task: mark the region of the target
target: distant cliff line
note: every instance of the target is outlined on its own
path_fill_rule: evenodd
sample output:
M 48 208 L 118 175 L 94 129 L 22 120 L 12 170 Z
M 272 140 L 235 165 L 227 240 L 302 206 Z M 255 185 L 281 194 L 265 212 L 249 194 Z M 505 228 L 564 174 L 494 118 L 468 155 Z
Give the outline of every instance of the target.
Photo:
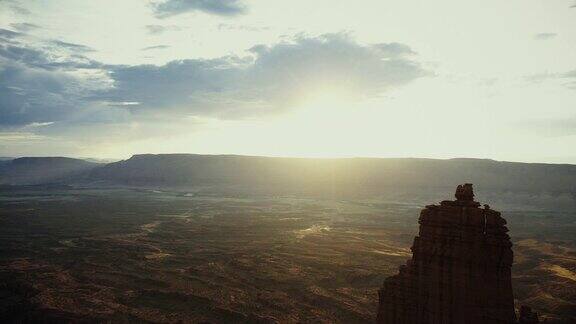
M 539 192 L 576 192 L 576 165 L 535 164 L 477 159 L 451 159 L 447 160 L 410 158 L 347 158 L 331 159 L 285 158 L 224 155 L 164 154 L 153 155 L 148 154 L 134 156 L 127 160 L 108 164 L 92 170 L 93 179 L 103 179 L 126 183 L 171 184 L 265 184 L 345 185 L 359 188 L 390 187 L 417 187 L 421 186 L 452 187 L 464 179 L 484 188 L 504 190 Z
M 125 185 L 144 186 L 193 186 L 210 185 L 221 186 L 303 188 L 311 191 L 337 189 L 352 192 L 375 192 L 388 189 L 449 188 L 463 181 L 472 182 L 484 190 L 490 190 L 546 194 L 557 196 L 576 197 L 576 165 L 508 162 L 480 159 L 450 159 L 446 160 L 413 158 L 344 158 L 332 159 L 286 158 L 229 155 L 165 154 L 144 154 L 134 156 L 126 160 L 105 164 L 65 158 L 23 158 L 1 162 L 0 167 L 0 183 L 27 184 L 77 180 L 96 182 L 100 181 Z

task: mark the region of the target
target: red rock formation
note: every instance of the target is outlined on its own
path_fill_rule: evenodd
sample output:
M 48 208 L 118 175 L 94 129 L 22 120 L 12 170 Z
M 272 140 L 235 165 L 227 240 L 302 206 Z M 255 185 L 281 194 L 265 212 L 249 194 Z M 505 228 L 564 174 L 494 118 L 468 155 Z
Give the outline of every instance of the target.
M 480 209 L 480 203 L 475 201 L 471 183 L 457 187 L 456 201 L 443 201 L 438 205 L 430 205 L 421 211 L 419 235 L 415 237 L 412 248 L 413 258 L 400 268 L 399 274 L 387 278 L 379 292 L 378 324 L 484 324 L 499 323 L 510 324 L 515 322 L 515 315 L 511 279 L 511 269 L 513 258 L 512 247 L 504 219 L 487 205 Z
M 521 306 L 519 314 L 519 319 L 518 323 L 521 324 L 535 324 L 539 323 L 538 315 L 535 311 L 534 313 L 531 308 L 527 306 Z

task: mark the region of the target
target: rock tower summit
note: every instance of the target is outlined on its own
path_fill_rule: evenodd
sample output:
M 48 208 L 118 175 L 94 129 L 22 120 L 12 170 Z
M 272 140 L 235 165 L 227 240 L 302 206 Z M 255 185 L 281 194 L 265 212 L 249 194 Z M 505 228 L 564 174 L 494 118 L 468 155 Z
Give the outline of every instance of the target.
M 378 324 L 490 324 L 495 323 L 510 324 L 515 322 L 515 314 L 511 278 L 511 268 L 513 260 L 512 246 L 507 231 L 506 222 L 498 211 L 492 210 L 487 204 L 480 208 L 480 203 L 475 201 L 472 184 L 464 184 L 457 187 L 454 201 L 443 201 L 438 205 L 427 205 L 421 212 L 419 220 L 419 234 L 414 239 L 412 248 L 413 257 L 400 267 L 399 273 L 386 279 L 379 293 Z

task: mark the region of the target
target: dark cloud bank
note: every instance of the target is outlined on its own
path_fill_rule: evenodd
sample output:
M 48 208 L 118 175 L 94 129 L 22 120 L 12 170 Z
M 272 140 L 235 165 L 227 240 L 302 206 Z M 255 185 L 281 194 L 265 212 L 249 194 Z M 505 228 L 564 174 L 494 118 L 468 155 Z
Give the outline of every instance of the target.
M 377 94 L 389 88 L 402 85 L 428 74 L 415 59 L 415 54 L 408 46 L 398 43 L 366 45 L 359 44 L 345 34 L 329 34 L 316 37 L 299 36 L 291 40 L 269 46 L 259 45 L 252 47 L 245 56 L 227 56 L 211 59 L 192 59 L 172 61 L 164 65 L 139 65 L 131 66 L 107 65 L 93 61 L 83 55 L 91 49 L 82 45 L 51 41 L 36 47 L 18 41 L 20 33 L 5 30 L 1 34 L 11 39 L 0 44 L 0 127 L 14 127 L 34 123 L 56 122 L 70 120 L 92 122 L 109 118 L 96 118 L 94 111 L 105 111 L 129 109 L 135 117 L 141 114 L 161 114 L 165 116 L 200 115 L 212 114 L 224 118 L 234 118 L 278 112 L 298 102 L 306 94 L 326 86 L 347 89 L 355 95 L 366 96 Z
M 81 54 L 92 50 L 86 46 L 58 41 L 47 41 L 40 44 L 29 44 L 24 34 L 6 30 L 0 30 L 0 127 L 22 126 L 26 124 L 52 122 L 70 117 L 89 103 L 84 99 L 93 91 L 102 87 L 99 80 L 81 75 L 83 71 L 99 71 L 107 66 L 89 59 Z
M 168 0 L 166 1 L 160 2 L 153 5 L 155 15 L 160 18 L 164 18 L 188 12 L 199 11 L 214 15 L 225 16 L 234 16 L 242 14 L 246 12 L 246 6 L 239 0 Z
M 199 114 L 212 112 L 229 113 L 236 116 L 255 112 L 256 106 L 265 106 L 257 113 L 265 113 L 296 101 L 307 92 L 326 85 L 352 89 L 360 95 L 380 92 L 389 87 L 401 85 L 424 75 L 424 70 L 410 58 L 413 53 L 408 46 L 394 43 L 362 46 L 341 33 L 312 38 L 300 37 L 291 42 L 282 43 L 271 46 L 258 45 L 250 49 L 252 56 L 245 57 L 229 56 L 212 59 L 194 59 L 174 61 L 162 66 L 142 65 L 116 68 L 110 72 L 116 87 L 103 95 L 107 100 L 120 101 L 134 101 L 142 103 L 140 109 L 149 109 L 191 107 L 193 113 Z

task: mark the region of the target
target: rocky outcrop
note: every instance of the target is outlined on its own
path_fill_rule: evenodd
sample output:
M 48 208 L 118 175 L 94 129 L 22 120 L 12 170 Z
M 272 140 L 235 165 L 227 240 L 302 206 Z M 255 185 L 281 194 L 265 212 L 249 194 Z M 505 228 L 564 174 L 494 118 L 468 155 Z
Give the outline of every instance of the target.
M 539 323 L 538 315 L 535 311 L 534 313 L 531 308 L 527 306 L 521 306 L 519 314 L 519 317 L 518 324 L 535 324 Z
M 512 245 L 507 234 L 506 222 L 498 211 L 492 210 L 487 204 L 480 208 L 480 203 L 476 202 L 471 184 L 457 186 L 455 201 L 443 201 L 438 205 L 429 205 L 421 211 L 419 235 L 415 237 L 412 248 L 413 257 L 405 265 L 401 266 L 398 274 L 386 279 L 379 293 L 378 324 L 487 324 L 496 323 L 509 324 L 515 322 L 514 302 L 511 281 L 511 269 L 513 258 Z

